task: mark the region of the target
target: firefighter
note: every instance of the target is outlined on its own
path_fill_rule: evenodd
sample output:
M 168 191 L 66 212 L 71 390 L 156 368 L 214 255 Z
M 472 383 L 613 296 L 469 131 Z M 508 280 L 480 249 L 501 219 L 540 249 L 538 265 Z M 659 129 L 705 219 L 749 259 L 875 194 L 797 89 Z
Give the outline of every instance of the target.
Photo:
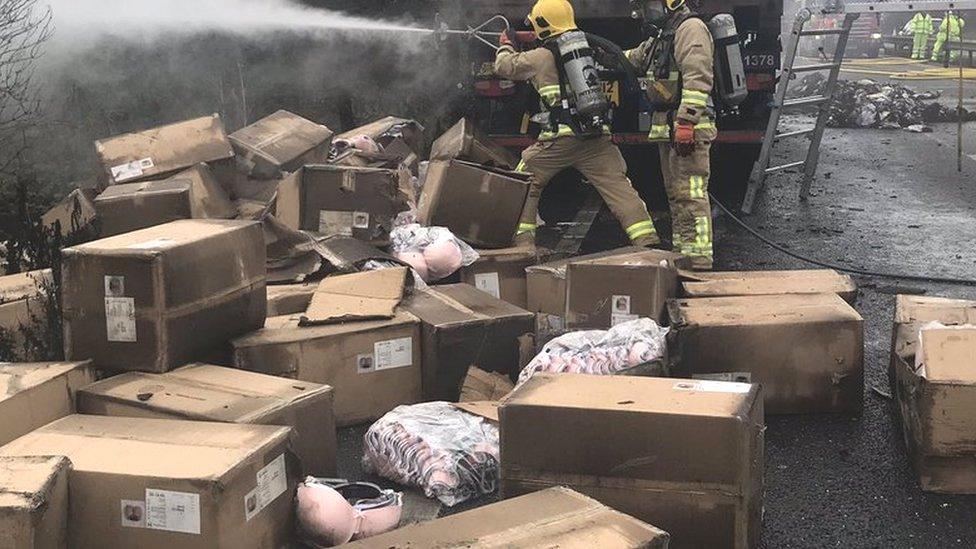
M 917 60 L 926 59 L 929 39 L 934 31 L 934 23 L 930 14 L 919 12 L 914 15 L 909 24 L 909 28 L 913 34 L 914 40 L 912 54 L 911 58 Z
M 934 45 L 931 61 L 940 61 L 946 42 L 950 43 L 949 51 L 950 49 L 949 60 L 952 62 L 957 61 L 961 52 L 957 49 L 953 49 L 952 45 L 960 41 L 965 22 L 962 18 L 958 16 L 952 11 L 948 11 L 942 21 L 938 32 L 936 36 L 936 41 Z
M 627 53 L 633 64 L 647 77 L 643 85 L 653 110 L 649 139 L 658 143 L 664 184 L 670 202 L 674 250 L 692 258 L 695 269 L 708 270 L 713 266 L 713 238 L 711 208 L 708 191 L 710 175 L 710 147 L 717 135 L 712 102 L 714 43 L 706 24 L 685 5 L 685 0 L 636 0 L 635 7 L 657 35 Z
M 535 144 L 524 151 L 518 170 L 530 173 L 532 177 L 529 194 L 521 219 L 516 240 L 518 246 L 534 245 L 539 201 L 546 184 L 559 173 L 568 168 L 576 168 L 598 191 L 621 224 L 635 246 L 656 247 L 660 242 L 646 206 L 627 177 L 627 165 L 620 151 L 611 139 L 608 127 L 604 127 L 601 135 L 579 137 L 571 125 L 555 117 L 552 124 L 544 128 Z M 508 35 L 503 33 L 495 62 L 495 72 L 499 77 L 517 81 L 529 81 L 539 93 L 544 110 L 554 113 L 564 102 L 556 56 L 545 47 L 517 53 Z M 573 8 L 567 0 L 538 0 L 529 17 L 537 38 L 544 43 L 577 28 Z

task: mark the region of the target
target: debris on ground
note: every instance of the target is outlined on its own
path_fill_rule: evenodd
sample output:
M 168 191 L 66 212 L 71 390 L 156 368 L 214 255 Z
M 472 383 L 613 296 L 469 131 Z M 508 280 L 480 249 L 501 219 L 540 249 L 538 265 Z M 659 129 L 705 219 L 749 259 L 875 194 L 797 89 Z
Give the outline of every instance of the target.
M 932 131 L 924 124 L 957 121 L 957 109 L 935 102 L 942 95 L 938 92 L 916 92 L 902 85 L 889 83 L 880 83 L 870 79 L 863 79 L 858 81 L 838 80 L 833 99 L 828 108 L 829 114 L 827 125 L 831 127 L 859 128 L 900 129 L 920 133 Z M 790 89 L 790 98 L 822 95 L 828 79 L 821 73 L 814 73 L 805 77 Z M 963 121 L 976 121 L 976 112 L 963 108 L 962 113 Z

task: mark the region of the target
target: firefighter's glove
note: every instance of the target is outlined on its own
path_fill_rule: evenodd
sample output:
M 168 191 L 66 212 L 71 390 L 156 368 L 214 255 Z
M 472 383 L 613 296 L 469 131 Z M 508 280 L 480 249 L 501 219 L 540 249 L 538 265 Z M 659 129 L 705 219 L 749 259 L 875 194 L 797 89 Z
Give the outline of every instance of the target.
M 514 39 L 514 33 L 510 30 L 506 30 L 501 33 L 499 39 L 499 46 L 502 47 L 507 46 L 515 48 Z
M 692 154 L 696 147 L 694 125 L 687 123 L 680 123 L 676 125 L 672 144 L 675 151 L 680 157 L 686 157 Z

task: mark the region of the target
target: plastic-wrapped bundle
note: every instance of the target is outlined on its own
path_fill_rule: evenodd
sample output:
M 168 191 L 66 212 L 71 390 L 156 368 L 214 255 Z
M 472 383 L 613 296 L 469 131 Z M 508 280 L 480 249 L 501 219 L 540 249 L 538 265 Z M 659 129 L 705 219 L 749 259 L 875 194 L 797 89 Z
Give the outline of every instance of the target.
M 398 259 L 412 266 L 425 282 L 433 282 L 450 276 L 462 267 L 470 265 L 480 257 L 476 251 L 458 238 L 448 229 L 441 227 L 422 227 L 417 223 L 394 228 L 390 235 L 392 253 Z
M 666 337 L 669 331 L 650 319 L 642 318 L 619 324 L 607 331 L 598 330 L 575 332 L 563 335 L 549 342 L 543 349 L 520 373 L 518 386 L 539 372 L 556 373 L 577 373 L 599 375 L 617 375 L 631 373 L 638 368 L 651 362 L 663 360 L 666 355 Z
M 436 498 L 446 505 L 452 506 L 477 496 L 494 492 L 497 487 L 499 475 L 499 436 L 497 426 L 481 417 L 461 411 L 446 401 L 399 406 L 374 423 L 365 434 L 363 463 L 366 470 L 398 483 L 422 488 L 427 496 Z

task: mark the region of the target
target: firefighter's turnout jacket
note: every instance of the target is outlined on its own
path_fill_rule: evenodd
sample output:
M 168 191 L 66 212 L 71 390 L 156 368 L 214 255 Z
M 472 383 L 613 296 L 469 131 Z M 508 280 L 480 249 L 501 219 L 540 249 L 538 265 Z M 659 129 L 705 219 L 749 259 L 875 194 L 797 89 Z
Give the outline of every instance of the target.
M 532 174 L 532 183 L 519 228 L 519 243 L 525 242 L 525 237 L 534 237 L 540 196 L 547 183 L 560 172 L 569 168 L 576 168 L 598 190 L 613 213 L 620 222 L 631 241 L 637 245 L 648 246 L 658 244 L 659 240 L 646 206 L 627 177 L 627 167 L 623 157 L 609 135 L 586 138 L 576 137 L 571 126 L 560 123 L 555 127 L 544 127 L 538 138 L 538 142 L 524 151 L 518 170 Z M 563 99 L 555 55 L 545 47 L 517 53 L 511 45 L 503 45 L 498 49 L 495 65 L 495 75 L 509 80 L 530 82 L 538 92 L 545 110 L 561 104 Z

